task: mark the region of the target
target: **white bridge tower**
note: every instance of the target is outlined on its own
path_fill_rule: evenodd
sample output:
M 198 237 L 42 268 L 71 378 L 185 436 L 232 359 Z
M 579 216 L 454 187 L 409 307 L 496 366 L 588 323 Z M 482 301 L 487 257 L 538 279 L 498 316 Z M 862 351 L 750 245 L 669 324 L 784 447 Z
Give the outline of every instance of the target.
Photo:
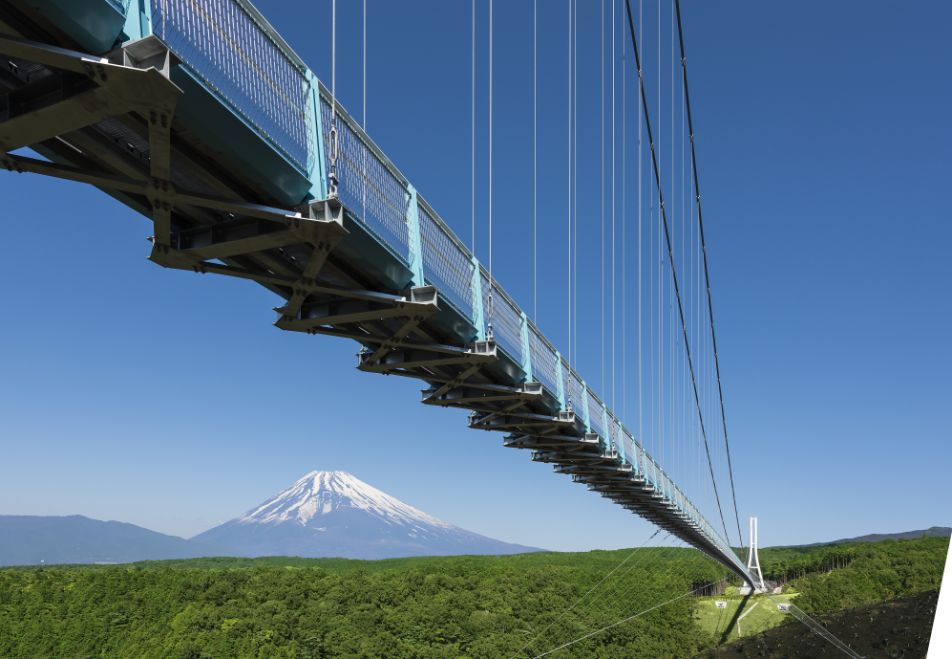
M 750 517 L 749 522 L 749 547 L 747 565 L 748 571 L 755 579 L 754 585 L 756 592 L 765 592 L 766 590 L 760 565 L 758 551 L 758 517 Z

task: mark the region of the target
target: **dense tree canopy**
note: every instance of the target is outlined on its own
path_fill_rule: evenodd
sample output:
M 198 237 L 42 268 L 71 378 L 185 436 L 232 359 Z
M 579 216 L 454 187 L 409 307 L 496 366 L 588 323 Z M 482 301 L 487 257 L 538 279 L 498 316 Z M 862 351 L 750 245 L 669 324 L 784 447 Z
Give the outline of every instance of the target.
M 671 599 L 682 597 L 572 646 L 573 657 L 690 657 L 716 642 L 692 622 L 695 599 L 687 594 L 697 587 L 724 579 L 725 571 L 693 550 L 675 547 L 578 554 L 536 554 L 516 556 L 427 558 L 369 562 L 328 559 L 204 559 L 109 566 L 14 568 L 0 570 L 0 656 L 143 657 L 316 657 L 350 656 L 467 657 L 532 656 Z M 937 587 L 947 540 L 931 539 L 836 547 L 852 560 L 829 573 L 813 570 L 791 583 L 800 591 L 804 609 L 824 611 Z M 767 572 L 793 565 L 827 566 L 829 548 L 763 551 Z M 621 562 L 621 568 L 569 612 L 565 611 Z

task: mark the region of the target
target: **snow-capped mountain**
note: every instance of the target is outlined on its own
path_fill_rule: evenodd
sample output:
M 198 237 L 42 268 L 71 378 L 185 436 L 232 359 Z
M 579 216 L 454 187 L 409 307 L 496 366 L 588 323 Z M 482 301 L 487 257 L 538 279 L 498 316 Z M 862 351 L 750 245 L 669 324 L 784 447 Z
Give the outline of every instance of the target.
M 395 498 L 342 471 L 313 471 L 298 480 L 288 488 L 237 518 L 196 536 L 193 541 L 225 549 L 227 553 L 244 556 L 287 555 L 310 557 L 333 556 L 364 559 L 421 555 L 484 554 L 505 554 L 538 551 L 532 548 L 505 543 L 470 532 L 442 521 Z
M 345 508 L 356 508 L 394 524 L 422 524 L 441 527 L 450 527 L 446 523 L 396 499 L 343 471 L 311 471 L 288 488 L 238 519 L 242 523 L 277 523 L 291 521 L 306 525 L 317 516 L 328 515 Z

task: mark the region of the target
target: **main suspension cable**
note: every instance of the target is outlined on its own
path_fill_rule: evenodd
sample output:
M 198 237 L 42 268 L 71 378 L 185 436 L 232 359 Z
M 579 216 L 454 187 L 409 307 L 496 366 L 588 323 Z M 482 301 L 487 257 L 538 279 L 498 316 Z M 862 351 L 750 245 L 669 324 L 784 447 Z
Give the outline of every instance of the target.
M 549 650 L 532 658 L 537 659 L 547 656 L 618 626 L 643 616 L 653 611 L 685 598 L 698 592 L 707 589 L 719 582 L 715 581 L 703 585 L 645 609 L 634 614 L 579 637 Z
M 653 139 L 650 118 L 644 94 L 642 90 L 645 125 L 654 172 L 655 183 L 658 193 L 659 209 L 664 230 L 665 243 L 667 248 L 669 265 L 673 283 L 674 292 L 676 296 L 684 346 L 691 376 L 694 396 L 705 445 L 709 469 L 718 509 L 726 539 L 728 534 L 714 472 L 712 459 L 701 407 L 697 383 L 686 326 L 683 305 L 681 299 L 667 215 L 665 208 L 658 159 Z M 630 35 L 638 76 L 639 85 L 643 88 L 644 84 L 641 62 L 630 3 L 630 0 L 625 0 Z
M 831 632 L 828 628 L 791 602 L 781 602 L 778 598 L 774 598 L 770 593 L 766 593 L 767 597 L 777 605 L 786 604 L 790 614 L 815 634 L 827 641 L 845 655 L 858 659 L 862 659 L 862 655 L 858 654 L 848 645 Z
M 553 620 L 544 628 L 540 631 L 534 634 L 520 649 L 517 655 L 522 653 L 522 651 L 530 647 L 549 630 L 603 584 L 619 570 L 623 567 L 637 554 L 644 555 L 643 551 L 647 546 L 663 529 L 657 528 L 649 537 L 638 546 L 632 549 L 629 554 L 606 574 L 594 585 L 567 607 Z M 626 571 L 630 571 L 634 567 L 638 565 L 641 561 L 634 562 Z
M 680 0 L 675 0 L 680 51 L 684 99 L 687 115 L 696 207 L 701 248 L 703 256 L 703 266 L 707 296 L 708 315 L 721 416 L 735 518 L 740 543 L 743 547 L 743 538 L 739 521 L 735 483 L 728 435 L 724 400 L 717 348 L 708 260 L 701 207 L 693 123 L 690 102 L 680 4 Z

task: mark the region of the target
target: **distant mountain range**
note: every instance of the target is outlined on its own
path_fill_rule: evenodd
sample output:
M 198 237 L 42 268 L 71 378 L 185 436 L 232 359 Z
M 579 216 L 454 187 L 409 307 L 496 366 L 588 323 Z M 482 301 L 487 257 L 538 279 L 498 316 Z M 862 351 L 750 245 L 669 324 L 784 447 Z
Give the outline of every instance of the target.
M 497 555 L 541 551 L 535 548 L 502 542 L 456 527 L 427 514 L 371 486 L 348 473 L 339 471 L 313 471 L 246 513 L 189 539 L 162 534 L 131 524 L 115 521 L 99 521 L 78 515 L 54 517 L 0 515 L 0 565 L 16 565 L 78 563 L 115 563 L 210 556 L 285 556 L 372 559 L 414 556 L 476 554 Z M 952 527 L 934 527 L 924 530 L 860 536 L 816 545 L 917 538 L 925 536 L 952 536 Z
M 837 544 L 863 542 L 876 542 L 889 539 L 899 540 L 916 539 L 923 537 L 952 537 L 952 528 L 934 526 L 927 529 L 895 533 L 869 534 L 852 538 L 836 540 L 828 543 L 815 543 L 816 545 L 823 544 Z
M 25 516 L 0 516 L 0 565 L 15 565 L 73 563 L 117 563 L 159 559 L 190 558 L 204 555 L 203 550 L 183 538 L 162 534 L 131 524 L 114 521 L 99 521 L 78 515 L 57 517 Z
M 541 550 L 487 538 L 441 521 L 373 487 L 344 471 L 314 471 L 243 515 L 189 539 L 166 535 L 127 523 L 95 520 L 78 515 L 62 517 L 0 516 L 0 565 L 79 563 L 114 563 L 207 556 L 264 556 L 337 557 L 371 559 L 412 556 L 472 554 L 514 554 Z

